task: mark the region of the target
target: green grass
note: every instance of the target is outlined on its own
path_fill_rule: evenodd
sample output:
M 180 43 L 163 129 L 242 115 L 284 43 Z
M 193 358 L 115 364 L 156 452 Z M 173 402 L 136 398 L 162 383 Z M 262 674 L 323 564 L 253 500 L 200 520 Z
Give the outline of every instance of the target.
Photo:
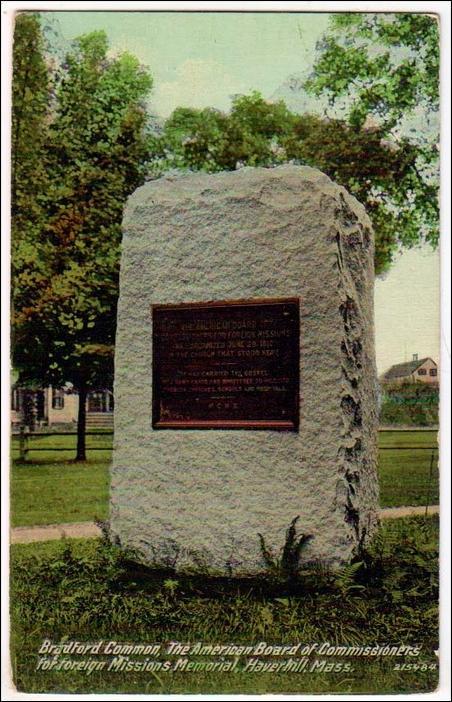
M 431 452 L 425 451 L 421 452 L 413 450 L 402 456 L 401 452 L 393 451 L 380 452 L 379 461 L 380 503 L 382 507 L 394 507 L 407 505 L 414 506 L 429 504 L 439 504 L 439 488 L 437 454 L 434 463 L 432 481 L 429 476 Z
M 67 451 L 30 451 L 25 463 L 18 462 L 18 438 L 13 438 L 13 463 L 11 473 L 11 526 L 24 526 L 84 521 L 103 520 L 107 518 L 108 508 L 109 468 L 111 457 L 112 436 L 99 433 L 99 435 L 87 436 L 87 446 L 95 446 L 106 450 L 87 451 L 88 459 L 87 463 L 74 461 L 76 441 L 75 436 L 58 436 L 31 438 L 29 446 L 41 449 L 49 448 L 74 447 Z
M 103 461 L 98 456 L 98 460 L 82 463 L 72 463 L 68 462 L 25 465 L 15 465 L 12 469 L 11 492 L 11 523 L 13 527 L 71 522 L 92 521 L 96 518 L 102 520 L 107 517 L 108 505 L 108 491 L 109 481 L 107 456 Z
M 280 581 L 270 578 L 238 581 L 179 576 L 145 569 L 117 548 L 102 540 L 72 541 L 12 546 L 11 552 L 11 651 L 15 683 L 20 691 L 32 692 L 123 693 L 297 693 L 399 693 L 432 691 L 437 683 L 437 604 L 438 588 L 437 559 L 438 519 L 411 518 L 386 522 L 358 566 L 333 573 L 319 566 L 303 570 L 298 581 Z M 351 658 L 351 672 L 256 673 L 160 672 L 121 672 L 95 671 L 91 675 L 78 671 L 36 671 L 39 647 L 46 637 L 56 643 L 65 640 L 169 643 L 169 641 L 215 643 L 255 644 L 260 641 L 277 644 L 326 642 L 336 645 L 414 644 L 421 647 L 419 658 Z M 413 659 L 427 670 L 396 670 L 396 663 L 413 663 Z M 110 661 L 104 654 L 95 659 Z M 334 664 L 344 659 L 333 658 Z
M 91 521 L 96 518 L 103 520 L 108 517 L 108 490 L 112 437 L 108 435 L 87 436 L 88 446 L 105 447 L 105 450 L 88 452 L 88 461 L 83 463 L 71 461 L 75 451 L 75 437 L 62 436 L 33 438 L 31 445 L 37 448 L 74 446 L 74 450 L 57 452 L 48 451 L 30 452 L 27 463 L 13 461 L 11 483 L 12 526 L 24 526 L 83 521 Z M 379 432 L 379 446 L 388 448 L 379 452 L 380 501 L 382 508 L 409 505 L 424 505 L 429 497 L 429 504 L 437 504 L 439 499 L 438 467 L 435 459 L 432 477 L 430 481 L 430 465 L 431 451 L 422 447 L 436 446 L 436 431 L 420 431 L 416 432 Z M 18 439 L 14 439 L 13 457 L 17 456 Z M 416 447 L 409 450 L 397 451 L 398 445 Z
M 379 467 L 380 503 L 382 507 L 394 507 L 408 505 L 438 504 L 439 495 L 438 449 L 432 451 L 430 447 L 437 447 L 437 431 L 412 431 L 408 432 L 386 431 L 379 433 Z M 432 452 L 434 456 L 432 471 L 430 478 L 430 467 Z M 398 447 L 416 447 L 399 451 Z

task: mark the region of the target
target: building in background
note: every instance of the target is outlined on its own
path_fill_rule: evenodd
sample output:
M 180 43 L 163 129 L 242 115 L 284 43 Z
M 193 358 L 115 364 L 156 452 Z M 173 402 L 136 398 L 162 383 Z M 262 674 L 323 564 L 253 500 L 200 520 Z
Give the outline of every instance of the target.
M 11 407 L 11 423 L 13 427 L 19 427 L 25 415 L 32 415 L 35 425 L 39 427 L 46 426 L 55 428 L 68 426 L 75 427 L 77 422 L 79 398 L 77 393 L 69 386 L 58 388 L 50 386 L 42 389 L 29 389 L 15 386 L 12 390 Z M 86 402 L 86 428 L 113 428 L 113 415 L 114 403 L 112 391 L 103 389 L 89 393 Z
M 381 378 L 382 384 L 394 383 L 419 382 L 433 384 L 438 384 L 438 367 L 435 361 L 429 357 L 419 359 L 418 354 L 414 354 L 411 361 L 393 365 L 389 370 L 385 372 Z

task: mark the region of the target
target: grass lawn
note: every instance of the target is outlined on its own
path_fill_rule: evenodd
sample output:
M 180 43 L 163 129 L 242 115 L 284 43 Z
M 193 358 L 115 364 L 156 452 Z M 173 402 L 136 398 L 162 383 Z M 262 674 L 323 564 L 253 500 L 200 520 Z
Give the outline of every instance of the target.
M 430 478 L 430 468 L 432 453 L 431 447 L 437 447 L 437 431 L 415 431 L 409 432 L 385 431 L 379 433 L 379 463 L 380 503 L 382 507 L 393 507 L 409 505 L 439 504 L 439 487 L 438 450 L 434 450 L 434 459 L 432 469 L 432 474 Z M 400 449 L 400 447 L 414 447 L 409 449 Z
M 399 693 L 432 691 L 437 683 L 437 606 L 438 588 L 437 559 L 438 519 L 432 517 L 391 520 L 385 523 L 358 565 L 333 573 L 318 565 L 303 569 L 298 580 L 289 581 L 271 577 L 242 581 L 179 576 L 148 570 L 134 562 L 118 548 L 103 540 L 72 541 L 12 546 L 11 550 L 11 646 L 14 680 L 20 692 L 111 693 L 289 693 Z M 264 640 L 268 644 L 328 644 L 349 646 L 406 645 L 417 646 L 418 656 L 376 657 L 309 655 L 308 669 L 300 672 L 246 672 L 244 668 L 250 654 L 239 657 L 235 672 L 182 671 L 173 669 L 178 656 L 167 653 L 169 641 L 253 646 Z M 36 669 L 44 655 L 38 653 L 44 639 L 86 642 L 159 643 L 162 649 L 151 655 L 126 655 L 134 670 L 107 670 L 113 658 L 102 650 L 90 659 L 105 666 L 90 673 L 78 670 Z M 139 671 L 135 665 L 147 659 L 153 666 L 169 659 L 171 670 Z M 310 669 L 316 660 L 318 665 L 346 663 L 351 667 L 341 670 Z M 79 655 L 63 652 L 59 660 L 66 662 L 87 660 Z M 188 659 L 197 662 L 219 661 L 218 656 L 195 656 Z M 261 657 L 262 662 L 280 663 L 281 657 Z
M 11 473 L 11 526 L 24 526 L 68 522 L 91 521 L 96 518 L 102 520 L 107 519 L 109 478 L 108 474 L 111 457 L 112 436 L 100 433 L 94 436 L 87 436 L 87 446 L 95 446 L 106 450 L 88 451 L 88 459 L 86 463 L 74 462 L 76 440 L 75 436 L 59 436 L 32 438 L 29 445 L 38 449 L 74 447 L 67 451 L 29 451 L 26 463 L 18 463 L 18 438 L 13 439 L 13 463 Z
M 30 451 L 27 463 L 18 463 L 18 439 L 13 440 L 13 459 L 11 486 L 12 526 L 23 526 L 66 522 L 91 521 L 95 518 L 105 520 L 108 515 L 108 472 L 111 455 L 112 436 L 101 434 L 87 437 L 87 445 L 106 449 L 89 452 L 87 463 L 77 463 L 72 461 L 75 449 L 75 437 L 69 436 L 33 438 L 29 445 L 37 448 L 74 446 L 73 450 L 56 452 L 48 451 Z M 429 504 L 438 503 L 438 467 L 435 460 L 432 479 L 430 481 L 430 461 L 432 451 L 424 447 L 436 446 L 436 431 L 395 432 L 379 433 L 379 467 L 381 506 L 386 507 L 409 505 L 425 505 L 430 494 Z M 408 450 L 397 450 L 397 446 L 413 446 Z

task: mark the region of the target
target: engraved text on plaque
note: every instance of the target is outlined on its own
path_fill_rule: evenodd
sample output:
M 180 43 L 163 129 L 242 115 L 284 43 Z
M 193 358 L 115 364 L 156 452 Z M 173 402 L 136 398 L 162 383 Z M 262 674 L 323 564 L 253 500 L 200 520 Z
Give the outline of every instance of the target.
M 295 298 L 282 299 L 153 305 L 153 427 L 159 429 L 275 429 L 296 430 L 298 426 L 299 400 L 299 301 Z

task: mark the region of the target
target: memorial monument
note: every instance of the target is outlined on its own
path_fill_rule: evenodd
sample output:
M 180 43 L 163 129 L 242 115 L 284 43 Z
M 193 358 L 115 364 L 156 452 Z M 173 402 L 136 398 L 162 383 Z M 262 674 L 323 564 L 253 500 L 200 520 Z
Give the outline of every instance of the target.
M 145 184 L 130 197 L 125 212 L 115 364 L 115 447 L 111 481 L 111 529 L 123 545 L 135 548 L 149 565 L 238 577 L 256 575 L 267 569 L 262 546 L 279 559 L 289 526 L 293 522 L 298 536 L 309 536 L 299 562 L 321 560 L 332 565 L 346 562 L 371 534 L 377 522 L 378 495 L 376 469 L 377 389 L 373 331 L 373 232 L 363 206 L 321 172 L 307 167 L 289 165 L 272 168 L 245 168 L 234 172 L 170 176 Z

